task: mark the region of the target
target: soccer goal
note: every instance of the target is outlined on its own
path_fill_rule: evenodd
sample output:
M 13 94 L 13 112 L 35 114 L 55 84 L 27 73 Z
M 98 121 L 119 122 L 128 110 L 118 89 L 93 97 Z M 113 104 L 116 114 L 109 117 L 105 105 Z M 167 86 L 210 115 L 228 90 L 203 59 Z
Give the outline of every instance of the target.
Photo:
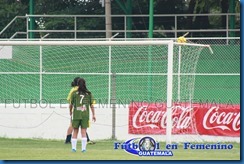
M 155 119 L 154 122 L 149 120 L 140 120 L 139 115 L 136 115 L 136 111 L 132 111 L 133 116 L 128 116 L 127 124 L 130 134 L 149 134 L 165 135 L 167 143 L 171 143 L 172 138 L 172 134 L 182 135 L 189 134 L 198 134 L 194 116 L 194 110 L 190 110 L 191 105 L 191 101 L 194 97 L 194 93 L 195 73 L 197 66 L 199 56 L 204 48 L 208 48 L 210 53 L 212 51 L 209 45 L 185 43 L 177 43 L 172 40 L 158 41 L 0 41 L 0 47 L 11 46 L 12 54 L 12 59 L 0 59 L 0 75 L 1 79 L 0 100 L 2 104 L 20 103 L 47 102 L 53 104 L 66 103 L 65 99 L 70 88 L 70 83 L 74 77 L 81 76 L 85 78 L 88 86 L 97 100 L 97 102 L 102 108 L 104 104 L 137 104 L 141 102 L 155 105 L 162 104 L 154 112 L 160 111 L 161 115 L 154 115 Z M 112 114 L 113 119 L 108 113 L 109 117 L 105 117 L 97 118 L 98 121 L 97 125 L 102 125 L 108 120 L 107 125 L 110 125 L 107 131 L 111 131 L 111 127 L 116 128 L 120 120 L 119 116 Z M 193 118 L 184 122 L 179 123 L 177 119 L 184 119 L 181 117 L 171 117 L 181 111 L 189 110 L 184 117 Z M 146 129 L 140 131 L 139 126 L 146 126 Z M 184 108 L 179 108 L 179 106 L 188 106 Z M 146 133 L 148 129 L 151 133 Z M 119 130 L 117 127 L 117 136 Z M 154 129 L 152 132 L 150 128 Z

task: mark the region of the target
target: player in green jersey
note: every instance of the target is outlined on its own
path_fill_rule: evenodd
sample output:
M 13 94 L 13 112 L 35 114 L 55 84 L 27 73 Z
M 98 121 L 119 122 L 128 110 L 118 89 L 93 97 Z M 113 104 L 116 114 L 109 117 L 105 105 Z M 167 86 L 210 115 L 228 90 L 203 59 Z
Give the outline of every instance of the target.
M 77 87 L 78 83 L 77 85 L 79 78 L 80 80 L 80 77 L 76 77 L 71 83 L 72 88 L 71 89 L 67 97 L 67 100 L 71 106 L 71 95 L 78 90 L 78 85 Z M 71 122 L 67 130 L 66 141 L 65 139 L 65 144 L 69 144 L 71 143 L 72 133 L 73 131 L 72 122 Z M 88 133 L 86 133 L 87 137 L 87 143 L 90 144 L 95 144 L 95 142 L 91 141 L 89 137 Z M 95 104 L 95 100 L 93 103 Z
M 72 151 L 75 152 L 76 152 L 77 141 L 77 137 L 79 130 L 80 127 L 81 129 L 81 137 L 82 135 L 81 144 L 82 146 L 81 151 L 84 152 L 86 151 L 86 146 L 87 142 L 86 131 L 89 126 L 89 116 L 90 110 L 91 108 L 92 115 L 92 119 L 95 123 L 96 120 L 94 108 L 93 104 L 94 102 L 93 97 L 91 92 L 87 89 L 85 80 L 82 78 L 81 77 L 78 81 L 78 85 L 79 87 L 77 91 L 72 93 L 71 100 L 70 112 L 72 116 L 72 126 L 74 129 L 73 135 L 71 141 L 72 147 Z

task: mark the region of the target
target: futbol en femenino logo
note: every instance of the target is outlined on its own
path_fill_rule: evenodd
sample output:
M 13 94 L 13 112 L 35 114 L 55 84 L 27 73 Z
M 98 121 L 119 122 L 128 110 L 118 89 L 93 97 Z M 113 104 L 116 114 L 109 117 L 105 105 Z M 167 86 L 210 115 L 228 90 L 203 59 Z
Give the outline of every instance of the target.
M 160 150 L 160 146 L 159 142 L 157 142 L 151 137 L 145 137 L 141 138 L 136 138 L 130 139 L 122 143 L 118 142 L 115 142 L 114 145 L 114 149 L 122 149 L 126 152 L 133 155 L 144 156 L 173 156 L 173 152 L 169 150 Z

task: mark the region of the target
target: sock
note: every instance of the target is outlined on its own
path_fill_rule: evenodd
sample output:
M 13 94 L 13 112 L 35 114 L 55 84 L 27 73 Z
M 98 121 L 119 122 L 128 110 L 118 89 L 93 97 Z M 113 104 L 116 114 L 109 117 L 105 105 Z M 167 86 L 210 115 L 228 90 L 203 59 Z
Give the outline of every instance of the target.
M 82 151 L 85 150 L 86 150 L 87 140 L 87 138 L 82 138 L 81 143 L 82 147 Z
M 71 139 L 72 135 L 70 134 L 71 135 L 67 135 L 65 143 L 66 142 L 67 144 L 67 142 L 71 142 Z
M 72 138 L 71 140 L 72 148 L 72 149 L 76 150 L 77 143 L 77 139 Z
M 86 133 L 87 141 L 88 143 L 90 140 L 90 139 L 88 135 L 88 133 Z

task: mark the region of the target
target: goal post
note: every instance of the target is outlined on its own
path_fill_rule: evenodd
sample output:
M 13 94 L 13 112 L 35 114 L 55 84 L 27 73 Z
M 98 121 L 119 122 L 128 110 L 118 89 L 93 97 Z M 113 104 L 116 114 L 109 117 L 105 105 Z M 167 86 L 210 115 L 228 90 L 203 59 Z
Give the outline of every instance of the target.
M 127 98 L 131 100 L 143 101 L 150 97 L 155 102 L 159 100 L 166 101 L 167 124 L 166 131 L 166 142 L 171 144 L 172 124 L 172 109 L 175 100 L 183 98 L 192 99 L 194 90 L 194 75 L 198 58 L 203 48 L 208 48 L 212 51 L 209 45 L 185 43 L 176 43 L 172 40 L 140 41 L 119 41 L 115 40 L 103 41 L 55 41 L 39 40 L 37 41 L 0 41 L 0 47 L 9 46 L 13 46 L 13 58 L 8 61 L 0 59 L 1 66 L 0 71 L 0 76 L 9 78 L 9 80 L 17 81 L 20 79 L 28 88 L 21 87 L 13 93 L 7 92 L 10 87 L 5 90 L 0 90 L 0 99 L 15 97 L 17 99 L 23 98 L 28 99 L 39 97 L 40 99 L 52 99 L 54 100 L 63 98 L 66 94 L 68 89 L 67 84 L 72 80 L 74 76 L 83 76 L 87 78 L 95 92 L 99 92 L 97 97 L 102 98 L 106 97 L 110 103 L 111 92 L 111 76 L 115 74 L 119 77 L 116 82 L 116 95 L 118 99 Z M 152 85 L 152 91 L 148 91 L 144 85 Z M 18 85 L 11 82 L 10 85 Z M 154 94 L 149 96 L 144 94 Z M 149 65 L 150 71 L 147 70 Z M 7 83 L 7 79 L 6 81 L 1 84 Z M 3 75 L 10 75 L 8 77 Z

